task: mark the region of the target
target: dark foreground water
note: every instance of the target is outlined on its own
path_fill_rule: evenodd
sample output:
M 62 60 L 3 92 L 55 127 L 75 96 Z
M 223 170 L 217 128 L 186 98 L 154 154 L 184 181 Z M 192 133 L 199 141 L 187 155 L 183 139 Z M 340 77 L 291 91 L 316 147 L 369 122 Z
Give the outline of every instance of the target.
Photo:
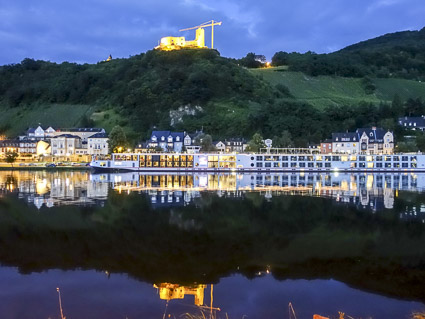
M 63 314 L 68 318 L 207 318 L 290 318 L 287 305 L 292 304 L 298 318 L 312 318 L 314 313 L 337 319 L 339 310 L 354 318 L 410 318 L 414 312 L 425 311 L 425 176 L 408 174 L 332 174 L 210 175 L 152 176 L 133 173 L 113 174 L 91 174 L 87 172 L 20 172 L 0 172 L 0 318 L 60 318 L 58 286 L 62 297 Z

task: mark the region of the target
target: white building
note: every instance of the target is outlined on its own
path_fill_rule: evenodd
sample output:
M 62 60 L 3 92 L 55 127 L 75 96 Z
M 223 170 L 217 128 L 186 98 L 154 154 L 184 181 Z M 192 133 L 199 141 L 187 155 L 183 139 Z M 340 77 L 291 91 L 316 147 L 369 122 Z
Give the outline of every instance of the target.
M 87 154 L 92 155 L 104 155 L 108 154 L 109 149 L 108 146 L 108 137 L 106 133 L 96 133 L 88 138 L 88 141 Z
M 51 149 L 52 155 L 57 156 L 68 156 L 76 154 L 76 149 L 81 149 L 82 143 L 81 139 L 79 136 L 68 134 L 63 134 L 58 136 L 51 138 Z

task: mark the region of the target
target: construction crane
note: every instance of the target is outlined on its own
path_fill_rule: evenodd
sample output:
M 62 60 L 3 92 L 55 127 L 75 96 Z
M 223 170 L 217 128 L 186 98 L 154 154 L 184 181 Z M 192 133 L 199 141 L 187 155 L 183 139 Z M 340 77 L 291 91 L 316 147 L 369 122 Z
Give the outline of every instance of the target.
M 211 49 L 215 48 L 214 47 L 214 26 L 217 25 L 221 25 L 222 23 L 223 22 L 213 21 L 215 20 L 211 20 L 209 21 L 201 24 L 201 25 L 193 27 L 182 29 L 178 31 L 186 31 L 196 29 L 203 29 L 207 27 L 211 27 Z

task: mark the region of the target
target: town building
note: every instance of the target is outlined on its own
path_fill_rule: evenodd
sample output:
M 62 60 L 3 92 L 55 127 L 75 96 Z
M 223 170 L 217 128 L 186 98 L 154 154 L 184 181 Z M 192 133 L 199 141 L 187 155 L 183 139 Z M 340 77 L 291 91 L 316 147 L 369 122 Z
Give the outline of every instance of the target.
M 151 137 L 144 143 L 140 142 L 137 149 L 143 149 L 144 145 L 148 149 L 160 148 L 164 151 L 171 152 L 182 152 L 186 151 L 191 152 L 195 152 L 199 151 L 199 146 L 194 145 L 195 141 L 204 133 L 201 131 L 197 131 L 193 134 L 189 134 L 185 132 L 159 131 L 155 130 L 151 132 Z
M 326 139 L 324 142 L 320 143 L 320 152 L 323 154 L 327 154 L 332 153 L 332 140 L 330 139 Z
M 220 141 L 216 141 L 212 143 L 214 144 L 214 145 L 217 150 L 217 151 L 221 152 L 225 152 L 226 150 L 226 146 L 225 142 Z
M 4 156 L 7 154 L 5 153 L 12 152 L 19 153 L 19 140 L 13 140 L 9 139 L 7 140 L 1 140 L 0 143 L 0 156 Z
M 373 128 L 365 128 L 357 129 L 356 132 L 336 133 L 332 133 L 332 153 L 351 154 L 366 154 L 370 155 L 377 154 L 393 154 L 394 148 L 394 134 L 381 128 L 371 127 Z M 325 142 L 322 145 L 321 149 L 322 153 L 329 153 L 329 144 Z M 326 148 L 326 151 L 323 149 Z
M 89 155 L 104 155 L 108 154 L 109 150 L 108 143 L 108 135 L 105 133 L 100 133 L 100 132 L 88 137 L 88 145 L 87 150 Z
M 359 129 L 355 132 L 358 134 L 360 143 L 359 153 L 364 154 L 393 154 L 394 148 L 394 137 L 392 132 L 386 131 L 381 128 L 372 127 L 371 129 Z
M 424 131 L 425 129 L 425 116 L 423 115 L 419 117 L 400 117 L 398 120 L 398 124 L 404 128 L 406 129 L 415 130 L 419 130 Z
M 332 150 L 334 153 L 353 154 L 358 153 L 358 134 L 356 133 L 351 132 L 347 132 L 345 133 L 332 133 Z
M 226 139 L 224 143 L 225 143 L 225 152 L 235 152 L 240 153 L 244 151 L 248 145 L 246 140 L 242 138 L 229 138 L 231 139 Z
M 53 156 L 70 156 L 76 154 L 76 150 L 82 148 L 82 141 L 80 137 L 76 135 L 66 134 L 62 134 L 51 139 L 51 151 Z

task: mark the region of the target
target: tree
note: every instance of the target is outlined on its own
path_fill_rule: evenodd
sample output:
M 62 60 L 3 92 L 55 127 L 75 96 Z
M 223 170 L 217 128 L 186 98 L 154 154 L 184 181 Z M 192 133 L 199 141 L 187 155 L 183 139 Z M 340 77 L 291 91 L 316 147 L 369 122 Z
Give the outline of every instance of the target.
M 291 133 L 287 130 L 284 130 L 281 135 L 280 137 L 274 137 L 273 140 L 273 145 L 277 147 L 284 148 L 292 147 L 294 146 L 294 142 L 293 142 Z
M 425 152 L 425 135 L 423 134 L 421 134 L 416 137 L 416 144 L 419 151 L 424 152 Z
M 399 95 L 397 94 L 395 94 L 392 101 L 391 108 L 391 112 L 392 116 L 397 117 L 403 115 L 403 103 Z
M 10 151 L 6 152 L 6 162 L 10 164 L 11 164 L 11 165 L 13 169 L 13 164 L 16 160 L 18 156 L 18 153 L 16 152 L 8 152 Z
M 111 131 L 109 135 L 109 141 L 108 139 L 109 148 L 110 152 L 122 152 L 127 148 L 128 144 L 125 132 L 121 126 L 117 125 Z
M 212 138 L 211 135 L 206 134 L 202 134 L 198 136 L 195 141 L 195 144 L 201 146 L 201 148 L 200 150 L 204 152 L 215 151 L 216 149 L 212 142 Z
M 264 140 L 261 134 L 259 133 L 255 133 L 250 141 L 249 141 L 248 145 L 247 150 L 253 152 L 259 152 L 261 148 L 263 148 L 265 147 Z

